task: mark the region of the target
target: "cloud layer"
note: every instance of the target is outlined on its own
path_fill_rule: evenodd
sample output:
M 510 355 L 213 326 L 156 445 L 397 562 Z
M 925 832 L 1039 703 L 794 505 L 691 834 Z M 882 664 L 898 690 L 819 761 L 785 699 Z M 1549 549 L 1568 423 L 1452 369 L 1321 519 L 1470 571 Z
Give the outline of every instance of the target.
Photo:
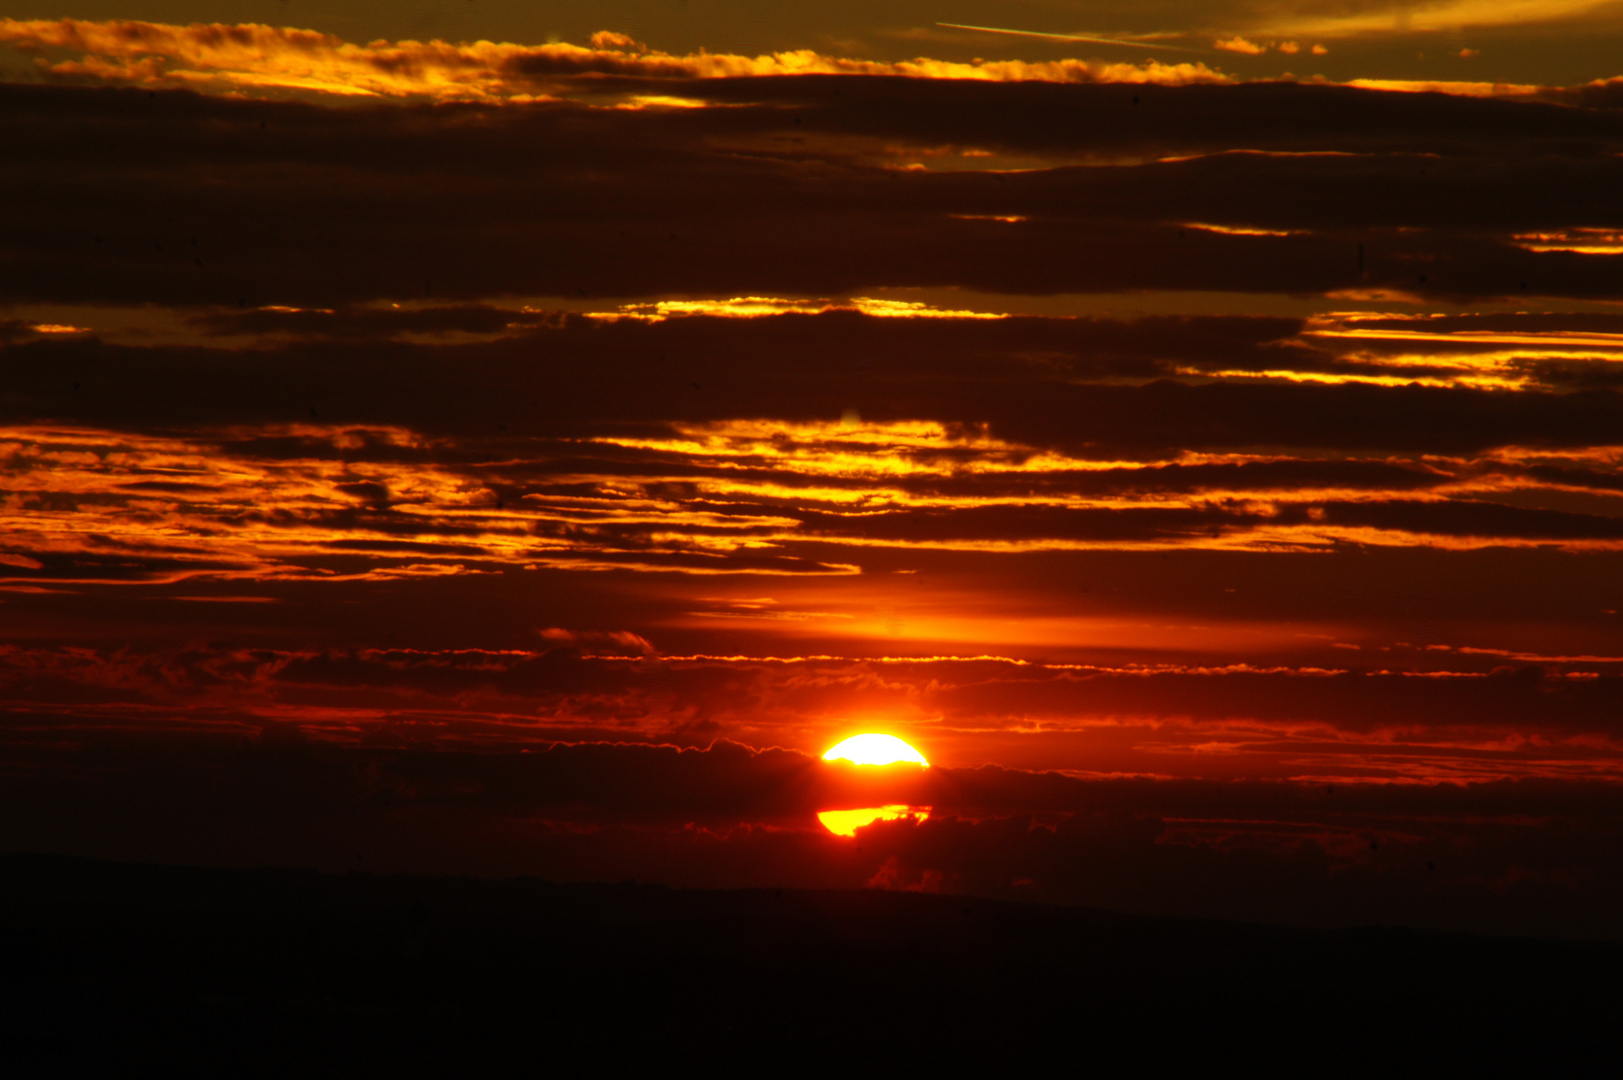
M 851 773 L 796 754 L 719 743 L 708 751 L 598 744 L 514 754 L 357 752 L 339 753 L 270 737 L 257 747 L 119 745 L 50 761 L 74 771 L 7 784 L 0 837 L 8 846 L 148 860 L 242 864 L 291 861 L 332 869 L 541 875 L 559 879 L 656 878 L 691 887 L 783 886 L 891 888 L 1067 902 L 1169 914 L 1231 917 L 1313 925 L 1390 922 L 1503 932 L 1616 937 L 1619 881 L 1613 867 L 1596 865 L 1593 850 L 1618 840 L 1616 787 L 1528 782 L 1453 788 L 1102 782 L 1002 770 L 931 771 L 926 781 L 852 783 Z M 849 838 L 833 836 L 812 820 L 812 807 L 900 794 L 935 800 L 929 821 L 877 822 Z M 145 767 L 87 781 L 85 771 L 110 760 Z M 111 836 L 101 821 L 117 811 L 125 835 Z
M 0 749 L 6 846 L 175 861 L 268 862 L 570 877 L 930 889 L 1300 922 L 1382 921 L 1615 936 L 1616 848 L 1623 592 L 1623 224 L 1616 212 L 1623 133 L 1615 88 L 1239 82 L 1201 65 L 873 63 L 814 54 L 664 55 L 618 34 L 586 46 L 348 42 L 309 30 L 64 21 L 0 23 L 0 35 L 39 58 L 32 82 L 0 85 L 0 477 Z M 820 765 L 828 744 L 867 729 L 908 737 L 937 767 L 899 777 Z M 886 804 L 931 808 L 835 838 L 814 814 Z
M 592 35 L 590 48 L 563 43 L 529 46 L 506 43 L 384 42 L 355 45 L 327 33 L 254 24 L 180 26 L 139 21 L 0 20 L 0 40 L 29 52 L 65 49 L 79 59 L 42 58 L 40 66 L 53 75 L 176 87 L 256 91 L 302 91 L 344 96 L 423 97 L 443 101 L 530 101 L 583 90 L 580 78 L 701 79 L 821 74 L 1018 81 L 1182 83 L 1223 80 L 1223 76 L 1200 63 L 1091 65 L 1077 60 L 955 63 L 925 59 L 890 63 L 849 59 L 802 50 L 750 56 L 706 52 L 677 56 L 651 49 L 626 35 L 607 31 Z

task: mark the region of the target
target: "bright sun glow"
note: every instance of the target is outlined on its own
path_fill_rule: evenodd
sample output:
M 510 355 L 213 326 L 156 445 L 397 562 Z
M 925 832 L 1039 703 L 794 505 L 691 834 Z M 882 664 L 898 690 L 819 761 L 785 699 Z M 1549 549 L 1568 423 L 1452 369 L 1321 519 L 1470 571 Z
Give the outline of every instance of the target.
M 830 832 L 841 836 L 854 837 L 856 830 L 879 820 L 898 820 L 906 818 L 919 823 L 928 819 L 931 807 L 913 807 L 903 804 L 892 804 L 887 806 L 856 809 L 823 811 L 818 813 L 818 819 Z
M 918 751 L 905 742 L 891 735 L 874 733 L 866 733 L 853 736 L 842 741 L 827 751 L 823 756 L 824 761 L 846 760 L 863 765 L 886 765 L 901 762 L 910 762 L 928 767 L 928 763 Z

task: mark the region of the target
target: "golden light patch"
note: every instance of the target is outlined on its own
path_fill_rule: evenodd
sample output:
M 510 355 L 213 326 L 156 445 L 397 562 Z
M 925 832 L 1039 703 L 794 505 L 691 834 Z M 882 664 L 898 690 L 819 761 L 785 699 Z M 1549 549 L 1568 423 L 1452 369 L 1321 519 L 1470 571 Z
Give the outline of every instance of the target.
M 1514 239 L 1522 249 L 1537 252 L 1567 252 L 1585 254 L 1613 255 L 1623 253 L 1623 231 L 1607 228 L 1579 227 L 1567 230 L 1515 234 Z
M 1307 230 L 1295 229 L 1273 229 L 1260 227 L 1238 226 L 1196 222 L 1187 222 L 1182 225 L 1186 228 L 1226 235 L 1249 236 L 1283 237 L 1307 235 Z
M 869 316 L 887 318 L 937 318 L 993 320 L 1007 318 L 1006 314 L 940 308 L 921 302 L 861 297 L 840 300 L 772 297 L 768 296 L 742 296 L 727 299 L 671 300 L 622 305 L 614 311 L 590 312 L 587 317 L 609 322 L 627 319 L 648 322 L 660 322 L 670 318 L 689 316 L 705 316 L 719 318 L 751 318 L 787 314 L 822 314 L 835 311 L 855 311 Z M 999 221 L 1024 221 L 1024 218 L 1000 217 Z

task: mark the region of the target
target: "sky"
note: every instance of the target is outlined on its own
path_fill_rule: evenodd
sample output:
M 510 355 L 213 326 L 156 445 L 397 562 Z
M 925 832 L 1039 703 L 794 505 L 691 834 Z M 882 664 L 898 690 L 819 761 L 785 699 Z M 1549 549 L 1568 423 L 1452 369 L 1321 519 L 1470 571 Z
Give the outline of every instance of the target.
M 906 888 L 1298 923 L 1382 922 L 1618 937 L 1623 757 L 1623 91 L 1617 3 L 804 4 L 310 5 L 286 2 L 38 5 L 0 21 L 0 366 L 0 771 L 0 846 L 130 859 L 744 885 Z M 825 748 L 865 730 L 906 738 L 931 767 L 823 764 Z M 881 805 L 915 809 L 835 837 L 816 813 Z

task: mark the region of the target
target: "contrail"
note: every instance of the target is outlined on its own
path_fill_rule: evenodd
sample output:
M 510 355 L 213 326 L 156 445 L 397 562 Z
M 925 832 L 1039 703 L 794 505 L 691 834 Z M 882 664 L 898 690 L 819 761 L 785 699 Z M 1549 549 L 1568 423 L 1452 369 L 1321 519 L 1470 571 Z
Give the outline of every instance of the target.
M 1197 52 L 1201 50 L 1149 43 L 1129 39 L 1095 36 L 1051 33 L 940 22 L 936 22 L 937 27 L 960 29 L 990 33 L 1117 45 L 1167 51 Z

